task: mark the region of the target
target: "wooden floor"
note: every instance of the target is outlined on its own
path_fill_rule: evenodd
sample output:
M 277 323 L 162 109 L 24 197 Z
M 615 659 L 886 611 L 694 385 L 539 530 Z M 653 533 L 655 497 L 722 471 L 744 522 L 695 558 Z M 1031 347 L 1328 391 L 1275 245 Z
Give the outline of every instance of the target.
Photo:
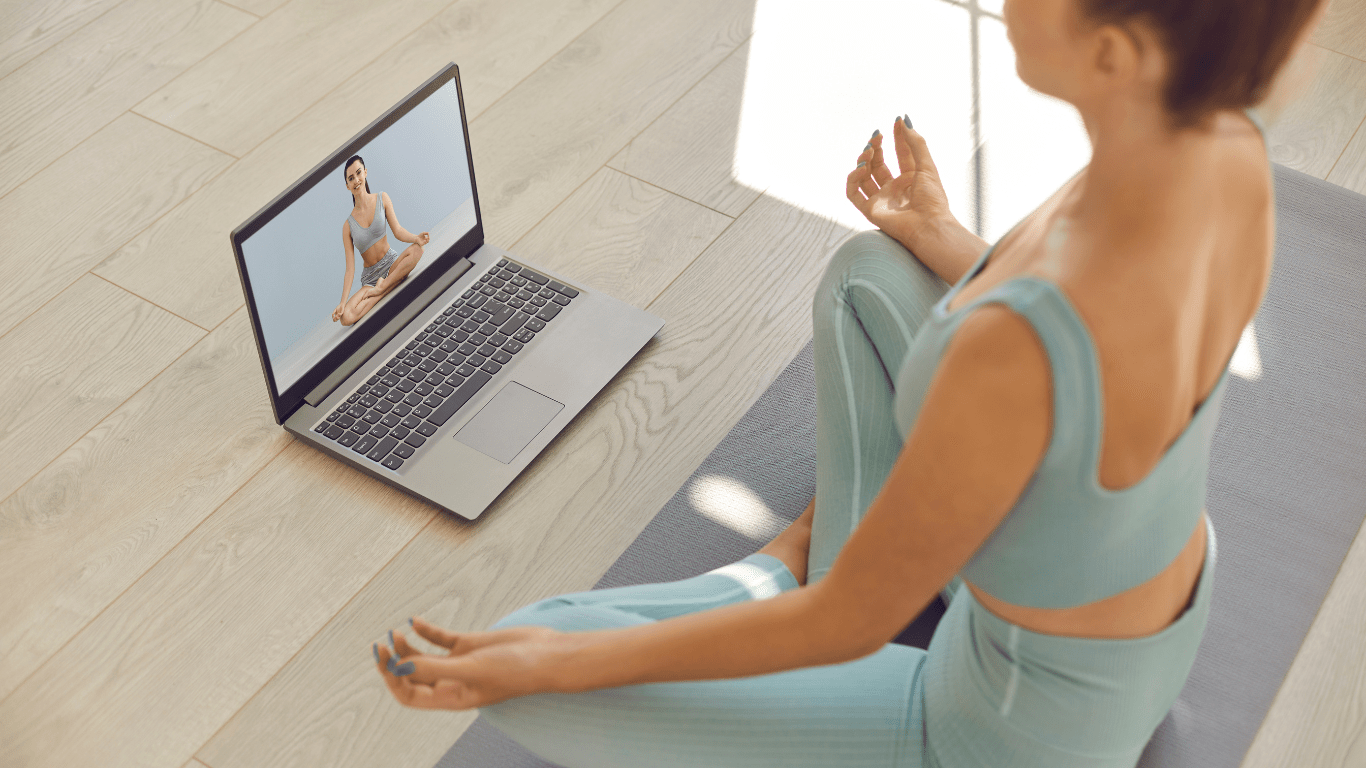
M 851 230 L 842 176 L 870 132 L 908 109 L 938 154 L 961 217 L 991 235 L 1056 184 L 987 200 L 972 167 L 993 146 L 993 169 L 1026 168 L 1031 159 L 1015 138 L 1050 135 L 1048 122 L 1072 119 L 1052 105 L 993 124 L 996 93 L 1025 100 L 1003 56 L 998 2 L 813 3 L 804 16 L 765 0 L 186 0 L 57 0 L 10 3 L 0 45 L 0 221 L 6 222 L 0 269 L 7 282 L 0 323 L 0 757 L 3 765 L 259 768 L 278 766 L 432 766 L 474 714 L 409 712 L 392 702 L 370 664 L 370 643 L 414 613 L 457 629 L 481 629 L 512 609 L 549 594 L 590 588 L 810 337 L 809 301 L 827 255 Z M 449 60 L 461 64 L 488 240 L 664 317 L 666 328 L 477 523 L 456 520 L 294 442 L 272 420 L 227 233 Z M 1245 763 L 1245 767 L 1366 765 L 1366 537 L 1359 537 Z M 1273 127 L 1275 159 L 1334 183 L 1366 193 L 1366 0 L 1338 0 L 1308 54 L 1316 65 L 1302 97 Z M 856 68 L 870 56 L 905 62 L 841 82 L 785 78 L 823 55 Z M 1041 178 L 1067 173 L 1085 148 L 1071 141 Z M 916 51 L 939 51 L 939 69 L 926 70 Z M 815 55 L 807 32 L 834 40 Z

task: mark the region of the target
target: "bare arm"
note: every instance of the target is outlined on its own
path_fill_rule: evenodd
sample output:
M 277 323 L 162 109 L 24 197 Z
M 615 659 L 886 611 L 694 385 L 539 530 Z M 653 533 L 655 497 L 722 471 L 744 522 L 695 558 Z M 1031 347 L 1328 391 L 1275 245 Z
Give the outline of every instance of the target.
M 334 311 L 332 317 L 334 321 L 340 320 L 342 312 L 349 297 L 349 293 L 354 277 L 354 268 L 353 245 L 349 225 L 344 221 L 342 225 L 342 235 L 345 265 L 344 280 L 341 297 L 338 307 Z
M 424 245 L 430 240 L 428 233 L 424 232 L 415 235 L 402 227 L 398 221 L 393 209 L 392 201 L 386 193 L 381 193 L 386 217 L 390 228 L 399 240 L 406 243 Z
M 963 567 L 1010 510 L 1041 461 L 1048 442 L 1051 420 L 1050 377 L 1046 353 L 1028 323 L 1006 307 L 990 305 L 974 310 L 956 333 L 930 386 L 919 417 L 886 483 L 823 581 L 773 597 L 623 629 L 563 634 L 539 627 L 512 627 L 494 632 L 454 634 L 417 625 L 424 636 L 452 649 L 449 657 L 408 654 L 405 640 L 398 648 L 415 671 L 408 677 L 384 674 L 397 700 L 412 706 L 462 709 L 540 691 L 574 692 L 641 683 L 742 677 L 853 660 L 881 649 Z M 389 654 L 376 650 L 382 673 Z
M 638 683 L 737 677 L 850 660 L 875 652 L 892 639 L 967 562 L 1010 510 L 1044 456 L 1051 427 L 1050 377 L 1046 353 L 1027 321 L 1002 306 L 987 306 L 965 320 L 950 345 L 928 391 L 918 419 L 886 483 L 822 581 L 772 598 L 610 632 L 567 635 L 566 691 Z

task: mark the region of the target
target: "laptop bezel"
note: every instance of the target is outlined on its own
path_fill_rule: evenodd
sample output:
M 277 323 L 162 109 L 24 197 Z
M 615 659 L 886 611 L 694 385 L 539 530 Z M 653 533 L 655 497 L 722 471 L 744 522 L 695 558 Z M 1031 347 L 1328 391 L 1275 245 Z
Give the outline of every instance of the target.
M 232 232 L 230 238 L 276 423 L 282 424 L 305 403 L 305 397 L 368 342 L 383 333 L 395 334 L 400 328 L 389 328 L 390 323 L 427 289 L 484 245 L 483 224 L 458 66 L 453 61 L 332 153 Z M 249 276 L 245 266 L 242 243 L 319 182 L 336 172 L 336 165 L 353 154 L 450 81 L 455 83 L 476 218 L 475 226 L 425 268 L 411 277 L 390 300 L 382 303 L 340 343 L 283 392 L 279 391 L 270 362 Z

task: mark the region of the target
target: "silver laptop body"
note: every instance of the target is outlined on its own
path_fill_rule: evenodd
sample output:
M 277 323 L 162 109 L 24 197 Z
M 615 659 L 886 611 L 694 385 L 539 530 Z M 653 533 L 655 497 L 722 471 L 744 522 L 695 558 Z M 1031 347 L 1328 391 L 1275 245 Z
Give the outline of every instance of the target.
M 451 63 L 231 233 L 231 239 L 276 419 L 297 438 L 389 484 L 464 518 L 476 518 L 663 326 L 663 320 L 484 242 L 457 66 Z M 342 177 L 343 164 L 361 154 L 374 190 L 388 194 L 398 223 L 412 234 L 430 230 L 431 238 L 412 273 L 351 326 L 330 319 L 345 261 L 336 256 L 353 201 Z M 401 253 L 409 246 L 388 229 L 389 247 Z

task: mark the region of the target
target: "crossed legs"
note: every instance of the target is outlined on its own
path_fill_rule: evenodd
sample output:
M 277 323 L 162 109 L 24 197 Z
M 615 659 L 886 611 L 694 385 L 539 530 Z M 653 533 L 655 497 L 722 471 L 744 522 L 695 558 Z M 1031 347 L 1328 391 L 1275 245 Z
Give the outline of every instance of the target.
M 423 253 L 422 246 L 414 244 L 408 247 L 392 264 L 387 275 L 379 280 L 375 286 L 364 286 L 349 299 L 341 317 L 341 325 L 348 326 L 352 325 L 367 314 L 378 302 L 411 273 L 419 261 Z
M 824 575 L 891 468 L 902 442 L 892 420 L 893 382 L 918 327 L 947 287 L 901 246 L 879 232 L 856 235 L 837 251 L 815 297 L 818 458 L 817 496 L 805 514 L 768 546 L 736 563 L 685 580 L 560 595 L 529 605 L 501 619 L 493 628 L 530 624 L 549 626 L 568 632 L 630 626 L 752 599 L 764 599 Z M 480 710 L 483 716 L 528 749 L 566 768 L 628 766 L 934 766 L 925 745 L 921 675 L 925 651 L 891 644 L 872 655 L 851 662 L 739 679 L 639 685 L 574 694 L 545 694 L 516 698 Z

